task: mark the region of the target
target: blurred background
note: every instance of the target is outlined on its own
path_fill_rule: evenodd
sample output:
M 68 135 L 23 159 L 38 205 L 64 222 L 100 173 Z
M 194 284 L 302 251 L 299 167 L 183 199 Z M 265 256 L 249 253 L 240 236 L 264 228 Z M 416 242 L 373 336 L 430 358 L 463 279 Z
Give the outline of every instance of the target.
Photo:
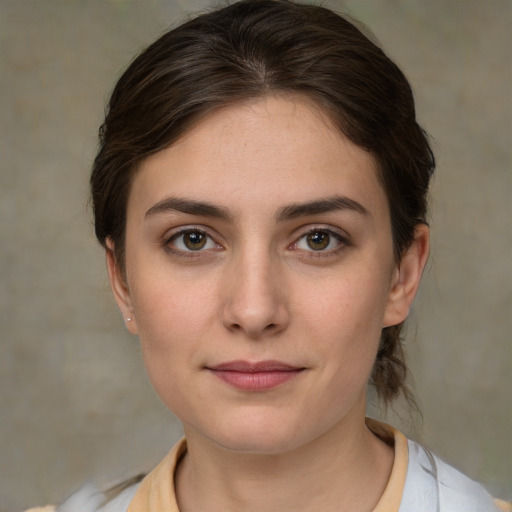
M 95 242 L 88 207 L 88 173 L 95 154 L 97 131 L 110 90 L 132 57 L 166 29 L 212 3 L 205 0 L 0 0 L 0 259 L 0 511 L 13 512 L 35 504 L 58 503 L 88 479 L 104 487 L 136 473 L 152 469 L 182 433 L 178 421 L 160 404 L 145 375 L 136 338 L 128 335 L 108 289 L 103 254 Z M 512 499 L 512 129 L 512 3 L 508 0 L 330 0 L 322 4 L 349 14 L 369 26 L 390 56 L 399 64 L 414 86 L 419 120 L 431 135 L 439 163 L 432 194 L 433 246 L 429 266 L 409 324 L 406 349 L 423 418 L 411 418 L 403 405 L 387 415 L 391 421 L 471 477 L 480 480 L 497 496 Z M 384 412 L 370 405 L 370 412 L 384 418 Z

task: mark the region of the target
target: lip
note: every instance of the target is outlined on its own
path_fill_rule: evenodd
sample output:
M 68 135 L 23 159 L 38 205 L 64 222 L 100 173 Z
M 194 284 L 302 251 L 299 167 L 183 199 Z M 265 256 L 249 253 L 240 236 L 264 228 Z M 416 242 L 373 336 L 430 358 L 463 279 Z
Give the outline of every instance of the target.
M 214 366 L 206 367 L 211 373 L 226 383 L 238 389 L 246 391 L 266 391 L 277 387 L 288 382 L 296 377 L 306 369 L 275 360 L 271 360 L 252 362 L 239 360 L 222 363 Z

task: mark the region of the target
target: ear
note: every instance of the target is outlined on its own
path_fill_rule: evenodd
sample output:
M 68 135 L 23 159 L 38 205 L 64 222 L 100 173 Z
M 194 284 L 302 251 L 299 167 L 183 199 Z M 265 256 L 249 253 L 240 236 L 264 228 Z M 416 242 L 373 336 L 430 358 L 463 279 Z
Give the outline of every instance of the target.
M 117 262 L 114 249 L 114 243 L 109 237 L 106 241 L 106 262 L 110 284 L 116 302 L 123 316 L 127 329 L 133 334 L 138 334 L 137 324 L 132 306 L 130 291 L 127 284 L 125 275 L 120 268 Z
M 383 327 L 387 327 L 399 324 L 405 320 L 409 313 L 410 307 L 416 295 L 421 279 L 422 274 L 428 258 L 430 244 L 429 227 L 423 224 L 416 226 L 414 240 L 403 255 L 395 270 L 392 285 L 388 299 L 384 317 Z

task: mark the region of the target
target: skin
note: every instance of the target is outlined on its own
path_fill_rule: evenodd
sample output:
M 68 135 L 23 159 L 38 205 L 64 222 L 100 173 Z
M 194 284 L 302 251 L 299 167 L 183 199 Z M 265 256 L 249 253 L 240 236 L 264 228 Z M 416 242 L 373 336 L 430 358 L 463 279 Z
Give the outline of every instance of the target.
M 371 156 L 338 132 L 316 106 L 301 96 L 269 97 L 223 108 L 202 119 L 179 142 L 144 161 L 135 178 L 128 200 L 125 275 L 118 271 L 110 241 L 106 259 L 114 294 L 131 332 L 139 335 L 148 375 L 164 403 L 183 423 L 189 449 L 175 476 L 180 510 L 296 511 L 301 510 L 372 510 L 382 494 L 392 469 L 393 451 L 364 426 L 366 391 L 382 328 L 403 322 L 415 295 L 428 254 L 428 227 L 418 226 L 414 242 L 398 264 L 394 259 L 388 203 Z M 219 378 L 211 368 L 234 359 L 255 362 L 274 359 L 300 369 L 291 379 L 269 390 L 241 390 Z M 291 207 L 335 197 L 337 207 L 320 213 Z M 191 251 L 185 243 L 207 235 L 205 247 Z M 325 248 L 306 237 L 310 233 L 320 233 L 313 241 L 329 241 Z M 220 217 L 194 203 L 208 203 Z

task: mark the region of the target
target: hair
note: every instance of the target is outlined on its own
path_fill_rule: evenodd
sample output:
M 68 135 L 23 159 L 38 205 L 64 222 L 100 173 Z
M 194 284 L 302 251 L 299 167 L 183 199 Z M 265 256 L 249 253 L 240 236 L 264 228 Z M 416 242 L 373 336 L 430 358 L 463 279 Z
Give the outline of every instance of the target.
M 118 265 L 123 273 L 127 201 L 132 181 L 143 159 L 175 143 L 200 119 L 215 109 L 269 95 L 300 94 L 308 97 L 325 112 L 338 130 L 354 143 L 373 155 L 389 203 L 394 254 L 397 261 L 413 241 L 417 224 L 426 223 L 428 186 L 436 163 L 425 132 L 417 123 L 413 95 L 407 79 L 383 51 L 348 20 L 326 8 L 283 0 L 244 0 L 201 15 L 167 32 L 138 56 L 120 78 L 112 93 L 104 121 L 100 129 L 100 147 L 92 169 L 91 185 L 96 237 L 105 248 L 108 239 L 112 240 Z M 402 328 L 401 324 L 383 329 L 379 347 L 371 378 L 379 397 L 387 407 L 401 392 L 410 403 L 414 403 L 406 381 L 406 367 L 400 335 Z

